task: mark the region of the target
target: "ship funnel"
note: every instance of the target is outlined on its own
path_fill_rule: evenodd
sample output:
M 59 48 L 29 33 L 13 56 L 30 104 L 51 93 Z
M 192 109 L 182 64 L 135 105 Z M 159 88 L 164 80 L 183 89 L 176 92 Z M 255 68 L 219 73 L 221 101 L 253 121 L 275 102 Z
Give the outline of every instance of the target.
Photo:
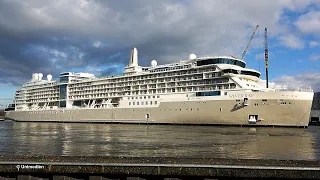
M 38 75 L 38 80 L 41 81 L 43 76 L 42 72 L 41 74 L 40 72 Z
M 38 78 L 38 74 L 37 73 L 33 73 L 32 76 L 32 81 L 36 81 Z
M 137 47 L 136 49 L 135 46 L 133 50 L 131 50 L 130 61 L 129 62 L 129 66 L 138 66 L 138 52 Z

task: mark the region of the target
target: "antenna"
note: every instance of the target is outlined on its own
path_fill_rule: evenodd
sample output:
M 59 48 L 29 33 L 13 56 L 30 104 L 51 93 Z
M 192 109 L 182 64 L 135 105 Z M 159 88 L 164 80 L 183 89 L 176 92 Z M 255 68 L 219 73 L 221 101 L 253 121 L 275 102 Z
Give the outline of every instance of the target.
M 266 72 L 266 88 L 268 88 L 268 41 L 267 28 L 265 28 L 265 58 Z

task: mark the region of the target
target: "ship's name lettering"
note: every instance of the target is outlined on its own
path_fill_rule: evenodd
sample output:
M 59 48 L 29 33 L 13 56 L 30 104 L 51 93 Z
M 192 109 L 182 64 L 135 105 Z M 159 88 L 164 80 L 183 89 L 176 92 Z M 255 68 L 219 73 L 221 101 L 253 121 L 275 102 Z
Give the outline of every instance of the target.
M 229 94 L 229 98 L 248 98 L 253 97 L 253 94 Z

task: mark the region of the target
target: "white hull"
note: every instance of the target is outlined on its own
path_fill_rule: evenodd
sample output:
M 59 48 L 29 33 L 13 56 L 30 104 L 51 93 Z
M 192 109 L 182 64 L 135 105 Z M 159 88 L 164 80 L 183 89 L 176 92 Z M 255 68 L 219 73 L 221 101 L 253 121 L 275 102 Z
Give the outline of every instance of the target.
M 136 107 L 124 106 L 116 108 L 75 109 L 55 110 L 19 111 L 13 111 L 7 112 L 6 116 L 11 119 L 18 121 L 73 122 L 89 122 L 112 123 L 129 123 L 184 124 L 201 124 L 240 125 L 246 125 L 251 124 L 265 126 L 284 126 L 307 127 L 309 123 L 313 94 L 312 92 L 251 92 L 245 94 L 239 92 L 235 93 L 230 93 L 224 96 L 190 97 L 171 99 L 162 99 L 157 106 L 146 106 Z M 254 116 L 259 121 L 255 123 L 249 122 L 250 116 Z M 247 107 L 243 102 L 243 97 L 249 97 Z

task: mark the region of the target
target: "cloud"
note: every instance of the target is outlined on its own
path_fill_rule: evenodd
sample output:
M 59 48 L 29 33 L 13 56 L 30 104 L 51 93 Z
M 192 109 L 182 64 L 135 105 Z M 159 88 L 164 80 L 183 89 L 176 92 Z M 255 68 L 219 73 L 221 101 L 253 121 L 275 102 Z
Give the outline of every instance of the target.
M 320 55 L 311 55 L 310 58 L 311 61 L 316 61 L 320 60 Z
M 0 83 L 0 87 L 7 86 L 12 86 L 12 84 L 10 83 Z
M 261 79 L 258 83 L 259 86 L 263 88 L 266 88 L 266 80 Z M 277 87 L 275 83 L 273 82 L 268 82 L 269 89 L 270 88 L 276 88 Z
M 139 48 L 139 64 L 144 65 L 149 65 L 151 60 L 155 59 L 161 64 L 186 59 L 190 53 L 194 53 L 198 56 L 229 54 L 240 56 L 248 40 L 246 36 L 257 23 L 262 27 L 268 27 L 270 38 L 281 36 L 280 40 L 283 45 L 297 49 L 303 48 L 301 40 L 291 34 L 287 40 L 283 35 L 290 32 L 289 21 L 283 22 L 283 14 L 285 10 L 294 11 L 301 11 L 317 1 L 309 0 L 300 1 L 294 0 L 276 0 L 271 3 L 267 1 L 235 0 L 224 1 L 226 0 L 178 1 L 168 0 L 158 1 L 138 0 L 134 1 L 128 0 L 119 1 L 115 0 L 106 1 L 90 0 L 45 0 L 0 0 L 0 78 L 0 83 L 9 80 L 14 86 L 30 79 L 32 72 L 42 72 L 44 75 L 50 73 L 56 78 L 61 71 L 67 71 L 73 69 L 91 70 L 87 67 L 98 67 L 116 64 L 111 68 L 98 71 L 91 68 L 96 74 L 109 74 L 113 72 L 118 72 L 119 67 L 127 64 L 131 48 L 135 47 Z M 253 52 L 257 47 L 253 41 L 248 53 Z
M 320 27 L 320 11 L 310 11 L 312 12 L 308 12 L 300 16 L 295 23 L 295 24 L 298 28 L 298 29 L 304 33 L 309 34 L 319 35 Z
M 281 44 L 286 47 L 293 49 L 303 49 L 304 47 L 304 42 L 298 37 L 292 34 L 287 34 L 289 35 L 285 35 L 281 36 L 278 38 Z
M 311 48 L 315 47 L 320 46 L 320 43 L 315 41 L 310 41 L 309 44 L 310 49 Z
M 296 76 L 291 76 L 285 75 L 279 78 L 273 79 L 275 80 L 271 81 L 277 85 L 286 85 L 290 88 L 307 88 L 311 87 L 315 92 L 319 92 L 320 90 L 320 74 L 318 73 L 314 73 L 312 74 L 300 74 Z

